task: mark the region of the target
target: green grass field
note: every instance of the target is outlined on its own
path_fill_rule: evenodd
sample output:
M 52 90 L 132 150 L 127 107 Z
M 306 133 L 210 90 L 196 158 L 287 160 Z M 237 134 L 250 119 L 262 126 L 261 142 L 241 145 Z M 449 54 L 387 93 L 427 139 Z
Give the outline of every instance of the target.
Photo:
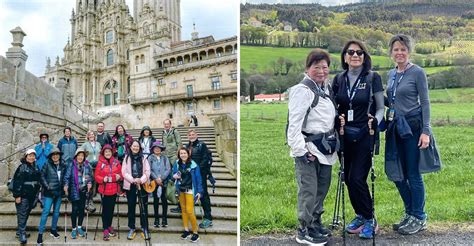
M 257 71 L 261 72 L 266 70 L 271 69 L 270 62 L 278 60 L 279 57 L 284 57 L 290 59 L 295 62 L 299 62 L 303 64 L 305 59 L 309 52 L 313 48 L 285 48 L 263 47 L 245 46 L 241 46 L 240 55 L 241 59 L 240 64 L 241 64 L 241 68 L 247 71 L 251 71 L 251 64 L 257 64 Z M 379 65 L 382 67 L 392 66 L 392 63 L 389 57 L 383 56 L 371 56 L 374 65 Z M 335 54 L 331 54 L 331 59 L 335 59 L 340 60 L 340 54 Z
M 285 144 L 284 130 L 286 121 L 287 103 L 281 104 L 242 104 L 240 119 L 240 168 L 241 172 L 240 187 L 240 219 L 241 231 L 245 234 L 257 234 L 273 232 L 293 232 L 297 225 L 296 208 L 296 186 L 293 161 L 289 156 L 289 149 Z M 441 172 L 424 175 L 426 187 L 426 210 L 429 215 L 429 223 L 450 222 L 465 222 L 474 220 L 474 210 L 471 204 L 474 197 L 474 189 L 471 172 L 473 163 L 474 145 L 472 138 L 474 134 L 474 126 L 444 126 L 433 128 L 440 151 L 443 163 L 443 168 Z M 403 212 L 403 204 L 395 186 L 392 182 L 388 181 L 383 169 L 383 146 L 381 146 L 381 155 L 375 157 L 376 173 L 376 202 L 375 207 L 380 225 L 388 229 L 390 224 L 398 221 Z M 452 98 L 452 103 L 432 103 L 432 109 L 433 121 L 448 114 L 452 119 L 469 120 L 474 116 L 474 89 L 465 89 L 437 90 L 429 92 L 432 99 Z M 333 179 L 329 193 L 325 203 L 326 212 L 323 217 L 324 223 L 328 224 L 332 218 L 334 202 L 338 163 L 333 168 Z M 348 198 L 346 195 L 346 219 L 350 220 L 354 215 Z

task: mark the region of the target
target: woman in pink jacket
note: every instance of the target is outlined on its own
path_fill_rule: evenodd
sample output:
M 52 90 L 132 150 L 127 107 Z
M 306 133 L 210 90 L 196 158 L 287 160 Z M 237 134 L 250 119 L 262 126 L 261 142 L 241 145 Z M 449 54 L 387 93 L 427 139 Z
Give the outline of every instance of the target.
M 126 192 L 128 207 L 128 226 L 130 230 L 127 239 L 132 240 L 136 237 L 135 219 L 137 196 L 140 197 L 143 208 L 143 212 L 140 208 L 140 222 L 142 229 L 142 237 L 149 240 L 147 213 L 148 201 L 148 194 L 143 188 L 143 184 L 148 181 L 150 174 L 150 167 L 146 157 L 143 156 L 141 146 L 139 142 L 136 140 L 132 142 L 129 150 L 122 163 L 122 173 L 124 180 L 123 188 Z

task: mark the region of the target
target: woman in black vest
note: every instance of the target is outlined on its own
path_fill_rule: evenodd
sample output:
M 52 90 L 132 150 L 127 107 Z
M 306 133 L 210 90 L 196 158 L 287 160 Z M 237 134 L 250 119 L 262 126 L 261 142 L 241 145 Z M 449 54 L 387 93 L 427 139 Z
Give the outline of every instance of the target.
M 358 233 L 360 238 L 372 238 L 374 227 L 377 232 L 378 225 L 373 220 L 373 212 L 372 201 L 367 182 L 368 173 L 371 167 L 370 142 L 369 128 L 376 129 L 383 116 L 384 107 L 383 96 L 383 87 L 381 81 L 381 77 L 376 73 L 371 71 L 371 59 L 367 49 L 361 41 L 353 40 L 349 40 L 344 47 L 341 54 L 341 62 L 342 66 L 345 71 L 339 74 L 334 78 L 333 85 L 333 90 L 338 110 L 344 129 L 344 173 L 351 203 L 357 216 L 352 221 L 345 229 L 348 233 Z

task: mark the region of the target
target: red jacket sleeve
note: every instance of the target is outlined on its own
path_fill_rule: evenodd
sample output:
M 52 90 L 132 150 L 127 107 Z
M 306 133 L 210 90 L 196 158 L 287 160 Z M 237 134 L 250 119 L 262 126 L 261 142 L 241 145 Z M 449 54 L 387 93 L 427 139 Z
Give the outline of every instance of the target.
M 94 177 L 96 182 L 99 184 L 103 184 L 104 183 L 103 179 L 104 180 L 103 170 L 101 168 L 102 164 L 103 163 L 99 162 L 96 167 L 95 173 Z

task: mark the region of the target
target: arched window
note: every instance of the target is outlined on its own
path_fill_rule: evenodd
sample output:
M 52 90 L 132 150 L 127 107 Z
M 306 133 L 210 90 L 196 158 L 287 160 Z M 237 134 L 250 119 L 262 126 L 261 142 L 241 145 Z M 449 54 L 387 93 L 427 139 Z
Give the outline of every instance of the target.
M 110 66 L 114 64 L 113 50 L 111 49 L 110 48 L 107 52 L 107 66 Z
M 109 31 L 107 31 L 106 34 L 106 43 L 108 44 L 113 42 L 113 31 L 111 30 Z
M 143 64 L 145 63 L 145 57 L 142 53 L 140 60 L 140 63 Z
M 111 81 L 107 81 L 104 87 L 104 106 L 109 106 L 118 104 L 118 85 L 117 81 L 113 80 L 109 80 Z

